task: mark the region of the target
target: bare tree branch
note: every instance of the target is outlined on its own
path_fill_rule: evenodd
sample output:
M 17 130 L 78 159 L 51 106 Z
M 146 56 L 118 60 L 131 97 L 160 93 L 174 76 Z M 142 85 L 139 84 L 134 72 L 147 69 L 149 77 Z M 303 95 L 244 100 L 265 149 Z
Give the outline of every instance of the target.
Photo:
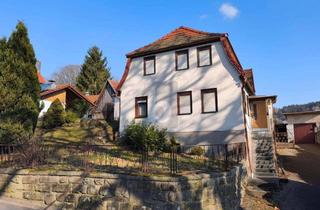
M 77 77 L 79 75 L 81 66 L 79 65 L 68 65 L 62 68 L 57 72 L 53 75 L 53 79 L 56 83 L 57 84 L 69 84 L 76 85 Z

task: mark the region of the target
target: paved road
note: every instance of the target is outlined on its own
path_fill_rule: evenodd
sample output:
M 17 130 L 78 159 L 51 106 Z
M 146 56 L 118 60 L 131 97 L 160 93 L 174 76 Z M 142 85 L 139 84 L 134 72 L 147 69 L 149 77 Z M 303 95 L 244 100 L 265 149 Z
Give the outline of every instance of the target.
M 5 198 L 0 198 L 0 210 L 30 210 L 43 209 L 39 207 L 37 207 L 34 205 L 30 204 L 30 202 L 20 200 Z
M 292 149 L 282 149 L 278 150 L 282 164 L 289 181 L 287 184 L 283 185 L 283 189 L 280 193 L 279 197 L 281 210 L 319 210 L 320 208 L 320 145 L 299 145 Z

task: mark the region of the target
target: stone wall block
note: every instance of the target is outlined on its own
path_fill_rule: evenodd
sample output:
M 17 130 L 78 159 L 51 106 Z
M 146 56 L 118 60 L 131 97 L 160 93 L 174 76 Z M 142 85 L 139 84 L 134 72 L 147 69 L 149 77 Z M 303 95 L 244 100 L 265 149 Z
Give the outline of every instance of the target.
M 35 187 L 35 185 L 33 184 L 23 184 L 23 188 L 22 186 L 23 191 L 33 191 Z
M 99 185 L 104 185 L 104 179 L 95 179 L 94 182 L 94 184 Z
M 43 176 L 39 178 L 39 182 L 42 183 L 59 183 L 59 179 L 58 177 L 48 176 Z
M 42 183 L 40 184 L 34 185 L 34 190 L 38 192 L 51 192 L 51 184 L 46 183 Z
M 53 184 L 52 187 L 52 191 L 55 192 L 62 193 L 71 192 L 71 184 Z
M 88 185 L 87 190 L 87 194 L 94 195 L 98 194 L 98 186 L 94 185 Z
M 52 193 L 45 193 L 44 196 L 44 203 L 47 205 L 51 205 L 56 199 L 55 195 Z
M 38 181 L 38 177 L 32 176 L 24 176 L 22 179 L 22 184 L 36 184 Z
M 43 201 L 44 200 L 44 196 L 43 193 L 35 192 L 24 192 L 23 194 L 23 198 L 29 200 Z

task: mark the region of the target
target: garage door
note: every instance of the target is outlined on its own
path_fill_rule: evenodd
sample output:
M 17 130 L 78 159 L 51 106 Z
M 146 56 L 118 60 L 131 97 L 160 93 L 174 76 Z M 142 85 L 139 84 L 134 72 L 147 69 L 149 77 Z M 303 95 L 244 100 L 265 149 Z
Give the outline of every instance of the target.
M 295 143 L 298 144 L 313 144 L 315 140 L 314 126 L 316 125 L 312 124 L 296 124 L 294 125 L 294 129 Z

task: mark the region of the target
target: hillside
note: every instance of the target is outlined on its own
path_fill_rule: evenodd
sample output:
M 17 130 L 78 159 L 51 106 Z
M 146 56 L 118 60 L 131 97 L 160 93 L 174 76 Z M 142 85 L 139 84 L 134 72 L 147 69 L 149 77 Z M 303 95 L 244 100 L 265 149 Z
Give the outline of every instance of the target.
M 299 112 L 308 111 L 313 111 L 320 110 L 320 101 L 315 101 L 317 102 L 312 102 L 304 104 L 294 104 L 290 105 L 281 107 L 283 108 L 276 109 L 276 118 L 278 122 L 281 121 L 285 120 L 283 113 Z

